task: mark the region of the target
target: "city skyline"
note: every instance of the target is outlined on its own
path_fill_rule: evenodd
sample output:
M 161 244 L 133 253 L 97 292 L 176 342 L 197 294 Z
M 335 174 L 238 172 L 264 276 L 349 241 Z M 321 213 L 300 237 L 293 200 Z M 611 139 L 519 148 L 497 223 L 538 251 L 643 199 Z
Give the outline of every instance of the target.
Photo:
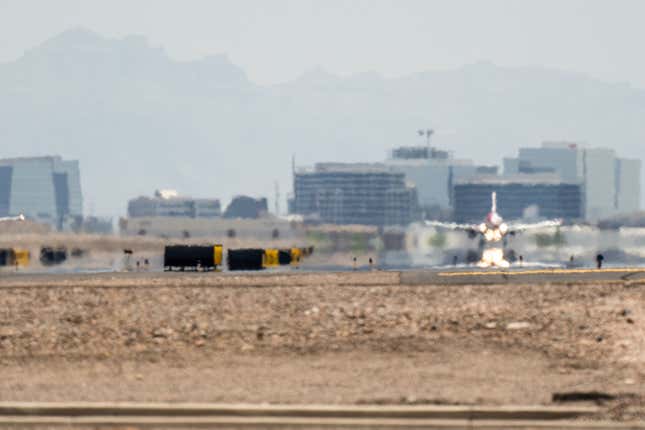
M 6 120 L 0 139 L 11 144 L 4 146 L 3 157 L 52 154 L 83 160 L 85 168 L 86 213 L 115 217 L 125 212 L 125 200 L 158 188 L 174 188 L 197 197 L 216 195 L 224 202 L 239 194 L 269 197 L 271 208 L 276 181 L 282 191 L 291 189 L 290 165 L 293 155 L 300 166 L 322 161 L 378 162 L 391 148 L 427 140 L 416 131 L 433 127 L 432 143 L 439 147 L 486 164 L 500 163 L 498 154 L 511 155 L 518 147 L 534 145 L 545 140 L 571 140 L 614 149 L 626 157 L 644 159 L 640 144 L 645 138 L 645 130 L 639 125 L 645 100 L 645 92 L 626 85 L 607 83 L 580 75 L 541 68 L 510 68 L 482 62 L 454 69 L 419 73 L 403 78 L 386 78 L 369 73 L 346 78 L 315 69 L 290 82 L 277 85 L 259 85 L 247 76 L 246 71 L 223 55 L 178 63 L 144 37 L 109 38 L 92 31 L 77 28 L 57 34 L 13 62 L 0 64 L 0 91 L 8 96 L 0 99 L 0 111 Z M 119 175 L 109 168 L 119 164 Z

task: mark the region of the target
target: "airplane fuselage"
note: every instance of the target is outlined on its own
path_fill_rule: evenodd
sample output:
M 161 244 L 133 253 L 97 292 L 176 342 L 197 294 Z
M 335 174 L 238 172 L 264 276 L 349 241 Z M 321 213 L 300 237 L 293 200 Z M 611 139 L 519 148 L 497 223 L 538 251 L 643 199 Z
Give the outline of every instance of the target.
M 497 242 L 502 240 L 503 238 L 509 231 L 508 225 L 504 222 L 502 217 L 493 209 L 487 216 L 485 221 L 478 226 L 479 231 L 487 242 Z
M 427 225 L 465 231 L 472 240 L 481 234 L 480 247 L 483 251 L 481 261 L 477 264 L 481 267 L 509 267 L 510 263 L 504 258 L 504 246 L 496 245 L 496 243 L 503 241 L 506 235 L 513 236 L 519 232 L 525 231 L 529 229 L 555 227 L 561 225 L 562 220 L 552 220 L 529 224 L 516 224 L 518 223 L 507 224 L 502 217 L 497 211 L 497 197 L 496 192 L 491 192 L 491 210 L 481 224 L 458 224 L 454 223 L 450 224 L 437 221 L 426 221 Z M 490 243 L 495 244 L 485 247 L 483 243 Z

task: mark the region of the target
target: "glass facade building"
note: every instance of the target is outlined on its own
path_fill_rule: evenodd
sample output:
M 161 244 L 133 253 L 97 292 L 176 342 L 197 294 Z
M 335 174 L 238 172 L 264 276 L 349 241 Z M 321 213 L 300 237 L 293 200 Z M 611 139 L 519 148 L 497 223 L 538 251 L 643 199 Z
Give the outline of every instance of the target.
M 15 216 L 22 213 L 29 218 L 61 228 L 63 223 L 69 218 L 82 217 L 82 194 L 80 180 L 80 171 L 78 161 L 68 161 L 56 156 L 30 157 L 6 159 L 0 159 L 0 216 Z
M 517 177 L 476 179 L 455 185 L 455 208 L 454 217 L 456 222 L 478 223 L 482 221 L 491 208 L 491 193 L 496 191 L 498 209 L 501 215 L 508 220 L 516 220 L 526 218 L 539 218 L 550 219 L 559 218 L 570 221 L 582 220 L 584 213 L 584 196 L 581 183 L 566 183 L 558 180 L 540 179 L 518 175 Z
M 416 188 L 406 183 L 404 173 L 394 172 L 384 165 L 380 164 L 354 163 L 318 163 L 313 170 L 302 170 L 294 173 L 294 199 L 291 206 L 293 213 L 318 217 L 322 222 L 336 224 L 351 224 L 380 226 L 391 225 L 406 225 L 418 218 L 418 200 Z

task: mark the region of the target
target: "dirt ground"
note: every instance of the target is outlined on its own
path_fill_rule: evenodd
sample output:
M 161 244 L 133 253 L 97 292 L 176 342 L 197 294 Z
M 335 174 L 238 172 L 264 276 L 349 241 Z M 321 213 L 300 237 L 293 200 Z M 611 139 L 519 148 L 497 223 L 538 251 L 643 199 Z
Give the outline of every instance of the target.
M 113 276 L 4 277 L 0 279 L 0 400 L 34 401 L 91 400 L 182 401 L 302 403 L 551 404 L 555 393 L 603 393 L 615 398 L 605 402 L 603 417 L 626 419 L 645 417 L 645 284 L 573 285 L 402 286 L 393 273 L 367 273 L 238 276 L 140 274 Z

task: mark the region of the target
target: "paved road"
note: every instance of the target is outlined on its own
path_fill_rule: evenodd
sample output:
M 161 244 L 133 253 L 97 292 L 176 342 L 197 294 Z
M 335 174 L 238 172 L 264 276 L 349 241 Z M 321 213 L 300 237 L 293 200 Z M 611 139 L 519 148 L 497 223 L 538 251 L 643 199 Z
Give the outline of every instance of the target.
M 557 429 L 645 429 L 645 423 L 639 422 L 622 423 L 603 421 L 575 420 L 579 418 L 592 417 L 600 410 L 595 407 L 503 406 L 439 406 L 431 405 L 411 406 L 299 405 L 153 404 L 125 403 L 0 403 L 0 427 L 33 427 L 62 428 L 79 427 L 83 428 L 132 426 L 138 428 L 241 428 L 250 429 L 289 428 L 318 429 L 322 428 L 345 429 L 370 428 L 407 429 Z

